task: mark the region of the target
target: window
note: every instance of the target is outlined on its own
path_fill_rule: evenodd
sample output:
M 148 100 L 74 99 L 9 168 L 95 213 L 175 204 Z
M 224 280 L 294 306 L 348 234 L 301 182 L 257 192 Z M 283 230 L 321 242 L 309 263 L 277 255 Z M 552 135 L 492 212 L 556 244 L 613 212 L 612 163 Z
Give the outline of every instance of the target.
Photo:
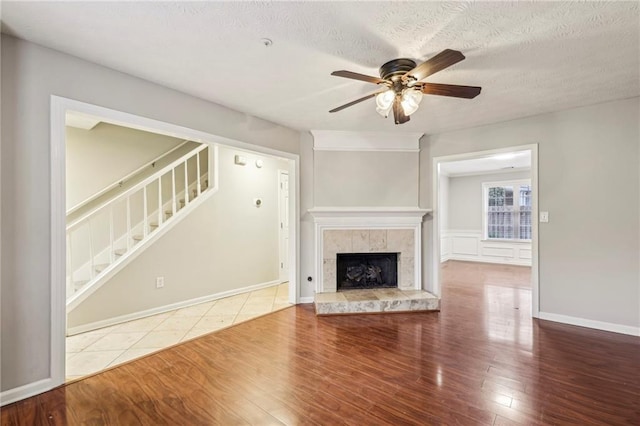
M 531 201 L 531 185 L 530 180 L 519 180 L 487 183 L 483 183 L 483 202 L 484 210 L 483 217 L 484 239 L 531 240 L 531 216 L 532 212 Z

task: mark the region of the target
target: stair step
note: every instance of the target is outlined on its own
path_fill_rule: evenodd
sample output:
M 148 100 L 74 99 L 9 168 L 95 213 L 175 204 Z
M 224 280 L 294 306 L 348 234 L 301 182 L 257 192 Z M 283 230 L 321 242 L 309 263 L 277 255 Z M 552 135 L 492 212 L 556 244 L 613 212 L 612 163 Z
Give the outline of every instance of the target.
M 132 236 L 132 239 L 136 242 L 140 241 L 144 238 L 143 234 L 136 234 Z
M 116 256 L 121 256 L 125 254 L 127 250 L 125 249 L 117 249 L 113 251 Z
M 97 273 L 100 273 L 109 266 L 109 263 L 102 263 L 104 264 L 100 264 L 94 265 L 94 268 Z
M 155 230 L 159 226 L 157 222 L 151 222 L 150 221 L 149 226 L 151 230 Z

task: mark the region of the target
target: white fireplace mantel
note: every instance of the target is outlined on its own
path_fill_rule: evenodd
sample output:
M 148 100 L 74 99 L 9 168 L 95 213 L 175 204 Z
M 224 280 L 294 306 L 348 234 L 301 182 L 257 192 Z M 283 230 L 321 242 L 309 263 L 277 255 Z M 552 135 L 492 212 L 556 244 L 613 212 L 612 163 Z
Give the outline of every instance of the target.
M 383 230 L 394 233 L 410 231 L 412 235 L 413 246 L 404 249 L 404 255 L 409 257 L 412 264 L 411 269 L 406 271 L 405 277 L 412 277 L 406 285 L 414 289 L 421 289 L 421 229 L 424 214 L 431 213 L 431 209 L 421 209 L 417 207 L 315 207 L 307 211 L 313 216 L 315 224 L 315 265 L 316 293 L 336 292 L 335 277 L 331 276 L 333 265 L 327 262 L 333 262 L 325 256 L 324 231 L 352 231 L 365 230 L 360 232 Z
M 335 225 L 357 223 L 366 226 L 371 224 L 375 225 L 392 223 L 411 224 L 421 223 L 424 215 L 430 213 L 432 209 L 422 209 L 415 207 L 315 207 L 307 211 L 314 217 L 314 223 L 331 224 L 337 224 Z

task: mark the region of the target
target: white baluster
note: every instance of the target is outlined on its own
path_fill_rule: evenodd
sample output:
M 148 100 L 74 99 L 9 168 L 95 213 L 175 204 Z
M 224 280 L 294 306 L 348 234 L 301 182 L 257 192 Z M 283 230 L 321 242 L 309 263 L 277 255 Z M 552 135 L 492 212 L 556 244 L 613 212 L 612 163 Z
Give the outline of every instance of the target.
M 184 165 L 184 193 L 185 207 L 189 204 L 190 200 L 188 190 L 189 192 L 188 173 L 188 162 L 189 161 L 185 160 Z
M 91 281 L 94 277 L 95 273 L 94 261 L 93 250 L 93 241 L 91 225 L 91 219 L 88 220 L 89 243 L 89 247 L 90 267 L 90 276 L 89 274 Z
M 201 193 L 201 181 L 200 176 L 201 178 L 200 163 L 200 152 L 199 152 L 197 153 L 196 154 L 196 162 L 197 168 L 196 166 L 197 174 L 197 186 L 196 184 L 197 190 L 198 197 Z
M 175 215 L 177 211 L 177 205 L 176 200 L 177 202 L 176 189 L 176 188 L 175 167 L 171 172 L 172 178 L 172 214 Z
M 114 244 L 114 223 L 113 204 L 110 205 L 109 216 L 110 214 L 109 223 L 110 245 L 110 263 L 113 263 L 115 261 Z
M 71 239 L 71 232 L 67 232 L 66 237 L 67 235 L 67 240 L 66 244 L 67 250 L 67 274 L 68 280 L 70 287 L 67 288 L 67 298 L 73 293 L 69 289 L 73 289 L 73 278 L 74 274 L 73 267 L 72 248 Z
M 162 194 L 162 177 L 161 175 L 158 179 L 158 225 L 160 226 L 163 222 L 163 214 L 162 209 L 163 211 Z
M 132 244 L 131 223 L 130 200 L 130 196 L 129 195 L 126 199 L 126 217 L 127 239 L 127 250 L 128 252 L 131 248 Z
M 148 213 L 147 190 L 147 186 L 144 186 L 143 189 L 143 228 L 144 226 L 143 235 L 146 237 L 148 233 Z

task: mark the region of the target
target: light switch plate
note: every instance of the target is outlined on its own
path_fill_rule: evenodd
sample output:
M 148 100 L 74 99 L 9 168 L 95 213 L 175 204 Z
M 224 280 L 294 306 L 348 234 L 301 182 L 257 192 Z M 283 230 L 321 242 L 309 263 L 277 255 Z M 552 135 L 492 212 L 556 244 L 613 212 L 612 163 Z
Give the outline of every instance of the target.
M 246 157 L 239 155 L 235 155 L 234 160 L 235 164 L 238 165 L 246 165 L 247 161 Z
M 540 215 L 540 221 L 541 223 L 545 223 L 549 222 L 549 212 L 542 212 L 541 210 Z

